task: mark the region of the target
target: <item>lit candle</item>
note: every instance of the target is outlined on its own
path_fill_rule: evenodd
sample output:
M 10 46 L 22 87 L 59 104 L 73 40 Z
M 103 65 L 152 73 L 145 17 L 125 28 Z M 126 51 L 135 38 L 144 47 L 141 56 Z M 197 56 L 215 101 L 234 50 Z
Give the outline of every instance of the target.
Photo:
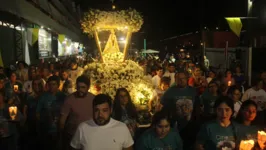
M 261 149 L 264 149 L 265 147 L 266 137 L 266 133 L 263 131 L 258 131 L 258 143 Z
M 14 91 L 18 91 L 18 85 L 14 85 Z
M 9 114 L 12 120 L 15 120 L 15 118 L 17 114 L 17 107 L 16 106 L 12 106 L 10 107 L 9 108 Z
M 254 148 L 254 143 L 256 143 L 252 140 L 242 140 L 240 144 L 240 146 L 239 150 L 252 150 L 253 146 Z
M 228 86 L 231 86 L 231 83 L 233 82 L 229 81 L 228 82 Z

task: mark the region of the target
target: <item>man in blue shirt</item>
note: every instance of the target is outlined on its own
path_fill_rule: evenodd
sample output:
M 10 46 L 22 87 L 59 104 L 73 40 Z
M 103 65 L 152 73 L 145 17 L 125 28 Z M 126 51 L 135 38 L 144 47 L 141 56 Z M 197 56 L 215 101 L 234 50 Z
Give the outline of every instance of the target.
M 43 143 L 43 144 L 41 148 L 48 150 L 47 149 L 51 150 L 55 148 L 57 143 L 56 142 L 58 138 L 57 136 L 58 130 L 58 118 L 59 120 L 61 106 L 63 105 L 65 98 L 65 94 L 59 91 L 60 78 L 57 76 L 50 76 L 47 82 L 48 86 L 48 91 L 41 96 L 38 103 L 36 111 L 37 118 L 39 121 L 39 131 L 41 139 L 41 143 Z

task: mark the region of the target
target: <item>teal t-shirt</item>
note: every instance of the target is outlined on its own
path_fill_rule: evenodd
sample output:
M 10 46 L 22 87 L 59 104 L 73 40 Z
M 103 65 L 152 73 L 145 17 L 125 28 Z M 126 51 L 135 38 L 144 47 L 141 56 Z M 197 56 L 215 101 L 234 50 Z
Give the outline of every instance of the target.
M 202 105 L 204 106 L 204 115 L 211 115 L 215 114 L 215 111 L 214 106 L 216 99 L 217 101 L 218 96 L 213 96 L 208 90 L 207 88 L 203 94 L 202 94 L 200 98 L 201 104 Z
M 181 150 L 183 149 L 183 145 L 182 140 L 180 137 L 179 133 L 173 129 L 170 129 L 169 133 L 163 139 L 159 139 L 156 134 L 154 129 L 148 129 L 140 138 L 137 142 L 136 145 L 136 150 L 163 150 L 169 148 L 167 149 L 176 150 Z
M 191 87 L 181 88 L 176 87 L 178 86 L 172 86 L 174 87 L 170 87 L 164 94 L 161 99 L 161 104 L 163 105 L 163 109 L 165 109 L 169 110 L 176 119 L 178 125 L 178 129 L 181 130 L 185 127 L 190 120 L 192 115 L 194 104 L 197 94 L 197 92 L 195 88 Z
M 252 126 L 254 125 L 250 126 L 240 125 L 239 128 L 239 135 L 241 140 L 252 140 L 257 141 L 257 136 L 259 129 L 257 126 Z
M 58 120 L 60 116 L 60 110 L 64 102 L 65 98 L 65 94 L 61 92 L 59 92 L 55 95 L 53 95 L 47 92 L 48 93 L 45 93 L 41 96 L 37 105 L 36 112 L 36 113 L 40 114 L 40 130 L 45 133 L 48 132 L 50 133 L 57 132 L 57 126 Z
M 202 126 L 198 134 L 197 139 L 197 143 L 203 145 L 205 150 L 219 150 L 225 147 L 233 149 L 236 147 L 236 143 L 238 143 L 239 136 L 238 132 L 239 134 L 238 128 L 239 130 L 239 124 L 235 123 L 232 124 L 227 127 L 223 127 L 217 122 L 219 121 L 212 121 Z

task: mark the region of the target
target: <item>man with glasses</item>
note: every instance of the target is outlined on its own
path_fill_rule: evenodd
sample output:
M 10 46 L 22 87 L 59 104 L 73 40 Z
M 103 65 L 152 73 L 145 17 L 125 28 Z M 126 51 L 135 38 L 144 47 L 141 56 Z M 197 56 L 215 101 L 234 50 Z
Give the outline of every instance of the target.
M 61 114 L 60 123 L 61 133 L 64 133 L 64 142 L 63 146 L 65 146 L 64 150 L 68 150 L 70 149 L 70 145 L 69 144 L 73 135 L 74 135 L 79 124 L 87 120 L 92 119 L 93 114 L 92 109 L 92 102 L 94 98 L 94 95 L 88 91 L 90 87 L 90 79 L 86 76 L 81 76 L 77 78 L 76 83 L 77 91 L 72 94 L 68 96 L 61 110 Z

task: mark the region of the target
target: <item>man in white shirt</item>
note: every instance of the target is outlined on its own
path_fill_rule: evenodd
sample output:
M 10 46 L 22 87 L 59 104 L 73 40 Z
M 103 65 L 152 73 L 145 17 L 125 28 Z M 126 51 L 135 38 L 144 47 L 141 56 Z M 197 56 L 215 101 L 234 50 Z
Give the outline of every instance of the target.
M 175 64 L 174 63 L 170 63 L 169 65 L 168 63 L 168 69 L 164 74 L 163 76 L 165 77 L 169 77 L 171 79 L 170 86 L 174 84 L 175 82 Z
M 158 67 L 156 70 L 156 74 L 152 79 L 152 83 L 154 87 L 154 88 L 158 88 L 160 84 L 163 73 L 163 71 L 162 67 Z
M 129 131 L 127 127 L 124 123 L 117 121 L 111 118 L 112 108 L 112 100 L 110 96 L 103 94 L 99 94 L 94 98 L 93 103 L 93 119 L 87 121 L 80 124 L 70 144 L 74 149 L 89 150 L 133 150 L 132 146 L 133 146 L 134 142 Z

